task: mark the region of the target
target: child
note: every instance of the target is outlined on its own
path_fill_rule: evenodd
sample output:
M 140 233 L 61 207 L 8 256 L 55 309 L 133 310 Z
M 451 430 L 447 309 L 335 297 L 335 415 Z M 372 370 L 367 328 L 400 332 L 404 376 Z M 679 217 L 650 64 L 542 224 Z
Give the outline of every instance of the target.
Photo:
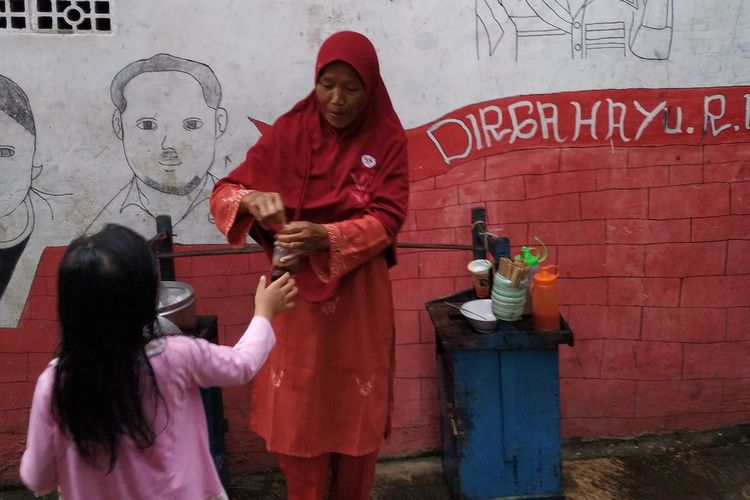
M 297 288 L 288 273 L 266 287 L 266 277 L 260 277 L 255 296 L 255 315 L 243 336 L 234 347 L 214 345 L 205 340 L 186 336 L 159 336 L 156 309 L 159 282 L 155 260 L 143 238 L 126 227 L 110 224 L 98 233 L 74 240 L 63 255 L 58 278 L 58 310 L 62 333 L 58 358 L 52 361 L 38 379 L 32 403 L 26 449 L 21 462 L 20 475 L 25 485 L 40 496 L 56 489 L 65 500 L 86 499 L 227 499 L 210 454 L 206 419 L 198 387 L 240 385 L 248 382 L 261 367 L 276 341 L 270 320 L 276 315 L 292 307 Z

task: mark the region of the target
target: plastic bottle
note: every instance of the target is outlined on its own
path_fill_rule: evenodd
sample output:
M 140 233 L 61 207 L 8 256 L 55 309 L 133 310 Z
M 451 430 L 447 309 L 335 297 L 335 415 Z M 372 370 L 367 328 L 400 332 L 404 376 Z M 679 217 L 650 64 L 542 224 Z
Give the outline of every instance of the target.
M 559 292 L 557 280 L 559 276 L 559 267 L 556 265 L 542 266 L 540 271 L 535 274 L 533 280 L 534 285 L 532 293 L 533 297 L 532 313 L 534 329 L 538 331 L 560 331 Z
M 290 253 L 288 249 L 278 246 L 274 246 L 273 251 L 272 258 L 272 262 L 271 281 L 274 281 L 282 276 L 288 270 L 280 267 L 280 259 Z

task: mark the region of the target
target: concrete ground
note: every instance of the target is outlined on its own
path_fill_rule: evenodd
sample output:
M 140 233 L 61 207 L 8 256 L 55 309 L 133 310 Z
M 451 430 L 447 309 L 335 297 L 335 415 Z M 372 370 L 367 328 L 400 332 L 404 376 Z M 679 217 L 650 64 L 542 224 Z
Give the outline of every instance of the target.
M 708 432 L 681 433 L 627 440 L 583 441 L 569 441 L 563 445 L 563 467 L 564 495 L 569 500 L 739 500 L 750 499 L 750 424 Z M 450 500 L 442 475 L 440 456 L 425 456 L 383 462 L 379 463 L 371 496 L 371 500 Z M 277 473 L 233 476 L 229 493 L 232 500 L 280 500 L 286 498 L 283 478 Z M 35 498 L 30 493 L 20 488 L 0 487 L 0 500 L 23 500 Z

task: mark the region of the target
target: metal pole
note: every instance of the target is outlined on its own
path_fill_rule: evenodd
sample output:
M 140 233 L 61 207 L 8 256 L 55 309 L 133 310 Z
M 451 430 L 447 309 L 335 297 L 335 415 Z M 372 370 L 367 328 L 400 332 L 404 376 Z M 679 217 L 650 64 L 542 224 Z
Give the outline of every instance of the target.
M 259 245 L 255 244 L 251 244 L 241 248 L 230 248 L 197 250 L 188 250 L 176 252 L 157 251 L 157 257 L 160 259 L 168 259 L 182 257 L 207 256 L 235 254 L 256 253 L 261 253 L 265 250 Z M 396 248 L 415 249 L 452 250 L 462 250 L 483 252 L 485 247 L 481 246 L 464 245 L 456 244 L 426 243 L 419 243 L 397 242 Z
M 487 229 L 485 220 L 485 209 L 481 207 L 475 207 L 471 209 L 471 218 L 472 224 L 471 228 L 473 252 L 473 259 L 485 259 L 487 251 L 485 236 Z
M 171 216 L 167 215 L 158 215 L 156 218 L 156 228 L 157 232 L 155 244 L 156 252 L 159 261 L 160 271 L 160 279 L 163 281 L 174 281 L 176 278 L 174 260 L 172 257 L 166 258 L 162 255 L 166 253 L 173 254 L 173 244 Z

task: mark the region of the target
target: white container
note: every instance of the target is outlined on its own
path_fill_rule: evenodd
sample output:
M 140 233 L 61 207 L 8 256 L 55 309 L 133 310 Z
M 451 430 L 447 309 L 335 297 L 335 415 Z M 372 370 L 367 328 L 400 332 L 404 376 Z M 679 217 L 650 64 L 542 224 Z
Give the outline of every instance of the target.
M 479 299 L 466 302 L 460 308 L 461 313 L 474 328 L 481 333 L 490 333 L 495 331 L 497 324 L 497 320 L 492 310 L 492 303 L 491 299 Z

